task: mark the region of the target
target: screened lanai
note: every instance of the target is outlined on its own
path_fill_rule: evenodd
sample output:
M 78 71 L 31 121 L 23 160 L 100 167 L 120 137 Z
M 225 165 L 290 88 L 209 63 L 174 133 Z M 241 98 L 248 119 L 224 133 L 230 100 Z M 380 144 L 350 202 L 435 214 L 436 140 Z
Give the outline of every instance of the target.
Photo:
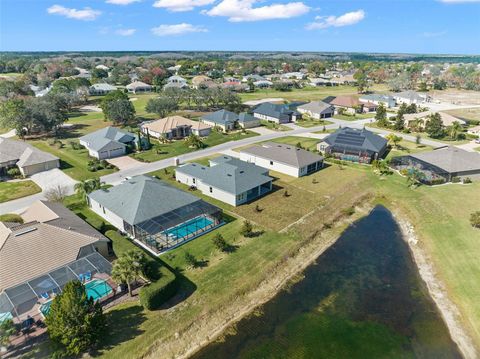
M 222 213 L 220 209 L 204 201 L 196 201 L 156 217 L 137 224 L 134 227 L 135 238 L 157 253 L 167 250 L 196 237 L 218 226 L 222 223 Z
M 23 320 L 29 316 L 32 317 L 39 315 L 39 306 L 52 298 L 56 294 L 60 293 L 66 284 L 71 281 L 76 280 L 82 281 L 91 279 L 95 276 L 100 277 L 106 277 L 110 275 L 112 266 L 101 254 L 94 252 L 73 262 L 51 271 L 45 274 L 4 290 L 0 294 L 0 322 L 9 319 Z

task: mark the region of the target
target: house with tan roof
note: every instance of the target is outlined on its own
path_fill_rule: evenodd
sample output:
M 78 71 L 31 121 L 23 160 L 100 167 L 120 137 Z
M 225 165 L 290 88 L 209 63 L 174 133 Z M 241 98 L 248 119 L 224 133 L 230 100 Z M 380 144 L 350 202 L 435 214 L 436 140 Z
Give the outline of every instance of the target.
M 213 81 L 210 77 L 203 75 L 199 75 L 192 78 L 192 86 L 196 89 L 203 87 L 207 87 L 213 83 Z
M 357 97 L 351 96 L 337 96 L 332 101 L 331 99 L 330 104 L 334 106 L 336 111 L 336 113 L 338 113 L 340 109 L 350 114 L 360 113 L 363 112 L 363 108 L 364 104 L 359 101 Z
M 59 158 L 47 152 L 44 152 L 23 141 L 19 141 L 5 138 L 0 138 L 0 173 L 16 166 L 24 176 L 29 176 L 36 173 L 60 167 Z
M 142 132 L 156 138 L 177 139 L 182 139 L 192 134 L 203 137 L 209 136 L 212 127 L 210 125 L 197 121 L 191 120 L 181 116 L 170 116 L 164 118 L 142 123 L 140 126 Z
M 152 90 L 152 86 L 143 82 L 139 81 L 135 81 L 126 86 L 127 91 L 130 93 L 134 93 L 134 94 L 147 92 L 151 92 Z

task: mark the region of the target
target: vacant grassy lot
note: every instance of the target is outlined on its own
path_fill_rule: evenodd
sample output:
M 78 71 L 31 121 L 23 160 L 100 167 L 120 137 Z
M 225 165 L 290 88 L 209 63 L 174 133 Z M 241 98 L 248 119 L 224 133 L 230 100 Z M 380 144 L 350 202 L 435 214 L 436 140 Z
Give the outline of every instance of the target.
M 257 90 L 252 93 L 244 93 L 240 94 L 242 101 L 258 100 L 268 98 L 282 98 L 288 101 L 311 101 L 320 100 L 328 96 L 349 95 L 358 95 L 357 88 L 352 86 L 317 87 L 312 87 L 308 86 L 303 88 L 284 92 L 271 89 Z M 375 92 L 386 92 L 387 89 L 385 85 L 374 85 L 371 90 Z
M 166 158 L 174 157 L 197 150 L 188 146 L 184 140 L 173 141 L 173 142 L 164 144 L 152 139 L 154 145 L 151 149 L 138 153 L 131 154 L 131 157 L 144 162 L 151 162 L 160 160 Z M 256 133 L 251 131 L 226 133 L 216 131 L 212 131 L 210 135 L 202 141 L 207 148 L 231 141 L 235 141 L 246 138 L 259 135 Z
M 88 154 L 88 150 L 84 149 L 76 150 L 72 149 L 64 139 L 63 141 L 64 147 L 60 148 L 48 144 L 47 141 L 31 141 L 31 144 L 43 151 L 51 153 L 61 159 L 61 169 L 68 175 L 77 180 L 85 180 L 89 178 L 95 178 L 115 172 L 115 169 L 105 169 L 94 172 L 87 171 L 87 163 L 92 159 Z
M 0 182 L 0 203 L 7 202 L 16 199 L 24 197 L 41 192 L 41 188 L 37 184 L 30 180 L 25 181 L 11 182 Z
M 453 110 L 445 111 L 448 113 L 461 119 L 468 121 L 479 121 L 480 123 L 480 108 L 476 107 L 477 108 L 469 108 Z

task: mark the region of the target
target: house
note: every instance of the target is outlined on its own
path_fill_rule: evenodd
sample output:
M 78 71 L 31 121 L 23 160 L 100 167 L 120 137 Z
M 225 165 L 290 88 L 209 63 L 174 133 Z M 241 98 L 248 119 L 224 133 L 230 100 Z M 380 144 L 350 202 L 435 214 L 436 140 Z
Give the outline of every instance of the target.
M 258 88 L 270 88 L 273 84 L 273 82 L 266 80 L 261 80 L 253 82 L 253 85 Z
M 140 126 L 142 132 L 156 138 L 177 139 L 182 139 L 192 134 L 202 137 L 205 137 L 209 135 L 211 131 L 211 126 L 198 121 L 194 121 L 181 116 L 171 116 L 153 121 L 144 122 Z
M 417 91 L 407 90 L 409 91 L 405 91 L 397 93 L 392 94 L 393 98 L 397 101 L 396 102 L 401 104 L 404 103 L 408 105 L 411 104 L 419 104 L 428 103 L 432 101 L 432 97 L 428 95 L 429 94 L 416 92 Z
M 233 130 L 238 120 L 238 116 L 236 113 L 222 109 L 215 112 L 204 115 L 201 117 L 201 121 L 206 124 L 214 127 L 218 127 L 225 131 Z
M 247 84 L 242 84 L 241 82 L 237 81 L 231 81 L 229 82 L 225 82 L 221 84 L 221 87 L 228 89 L 232 91 L 238 92 L 242 92 L 247 91 L 249 87 L 248 86 Z
M 220 156 L 209 161 L 211 166 L 206 166 L 196 163 L 191 163 L 183 165 L 177 168 L 175 174 L 177 181 L 196 188 L 206 195 L 231 205 L 236 206 L 253 200 L 271 191 L 272 189 L 272 178 L 268 176 L 268 170 L 250 163 L 228 156 Z
M 238 115 L 238 125 L 242 128 L 246 129 L 260 126 L 260 120 L 249 113 L 243 112 Z
M 35 97 L 42 97 L 49 93 L 51 89 L 51 85 L 50 87 L 42 88 L 39 86 L 33 85 L 29 85 L 29 87 L 34 93 Z
M 240 152 L 240 159 L 244 161 L 253 163 L 259 166 L 295 177 L 299 177 L 307 175 L 317 171 L 323 168 L 323 157 L 319 155 L 290 145 L 268 142 L 260 145 L 256 145 L 245 149 Z
M 181 65 L 174 65 L 176 66 L 171 66 L 166 69 L 170 72 L 177 73 L 178 73 L 179 69 L 180 71 Z
M 129 146 L 134 147 L 136 146 L 136 136 L 132 133 L 124 131 L 114 127 L 109 126 L 86 135 L 79 138 L 79 141 L 81 145 L 88 149 L 90 156 L 99 159 L 106 159 L 125 155 Z
M 466 151 L 457 147 L 451 146 L 446 146 L 429 151 L 411 154 L 404 156 L 394 157 L 391 162 L 391 166 L 399 170 L 409 170 L 413 168 L 420 170 L 425 176 L 423 180 L 426 184 L 440 183 L 445 181 L 450 182 L 453 178 L 458 177 L 463 178 L 468 177 L 472 179 L 480 179 L 480 153 Z
M 163 91 L 164 90 L 171 88 L 180 88 L 178 89 L 188 88 L 188 87 L 187 83 L 181 82 L 168 82 L 170 83 L 166 83 L 163 87 Z
M 357 129 L 346 127 L 339 129 L 325 138 L 317 145 L 317 149 L 325 154 L 341 160 L 363 163 L 370 163 L 374 160 L 379 159 L 386 153 L 388 141 L 382 137 L 366 129 Z
M 251 80 L 251 81 L 255 82 L 260 81 L 264 81 L 265 79 L 265 78 L 257 74 L 249 74 L 251 75 L 247 75 L 242 78 L 242 82 L 247 82 Z
M 140 245 L 157 255 L 162 252 L 180 245 L 201 235 L 213 229 L 222 224 L 222 211 L 216 207 L 191 194 L 170 185 L 156 178 L 144 175 L 140 175 L 127 180 L 116 186 L 95 191 L 88 195 L 88 204 L 91 209 L 122 232 L 127 234 Z
M 231 76 L 227 76 L 223 78 L 223 82 L 226 83 L 232 82 L 237 83 L 241 83 L 241 80 Z
M 328 103 L 321 101 L 315 101 L 305 104 L 301 105 L 297 107 L 297 111 L 303 115 L 307 115 L 315 119 L 321 119 L 333 117 L 335 110 L 334 106 Z
M 372 94 L 367 94 L 369 95 L 364 95 L 359 98 L 360 102 L 365 104 L 372 103 L 378 106 L 378 105 L 382 104 L 387 108 L 391 108 L 396 106 L 396 101 L 393 97 L 388 95 Z
M 192 78 L 192 86 L 196 89 L 209 86 L 209 83 L 213 83 L 213 81 L 210 77 L 203 75 L 199 75 Z
M 331 99 L 330 104 L 334 106 L 337 114 L 338 113 L 342 111 L 342 110 L 350 114 L 360 113 L 363 112 L 363 108 L 364 104 L 361 103 L 356 97 L 352 96 L 337 96 L 332 101 Z
M 294 122 L 301 119 L 301 113 L 295 110 L 292 110 L 288 105 L 282 104 L 276 104 L 268 102 L 264 102 L 258 106 L 253 110 L 253 116 L 262 120 L 265 120 L 270 122 L 274 122 L 279 124 L 283 123 Z
M 301 80 L 305 79 L 306 75 L 305 73 L 299 72 L 287 72 L 289 73 L 285 73 L 280 76 L 281 79 L 292 79 Z
M 134 93 L 134 94 L 147 92 L 151 92 L 152 90 L 152 86 L 143 82 L 139 81 L 135 81 L 126 86 L 127 91 L 130 93 Z
M 108 71 L 109 69 L 110 68 L 102 64 L 100 64 L 94 67 L 97 69 L 104 70 L 104 71 Z
M 333 81 L 329 78 L 310 78 L 310 85 L 313 86 L 319 87 L 320 86 L 335 86 L 340 85 L 335 81 Z
M 475 126 L 468 129 L 467 132 L 468 134 L 473 135 L 479 137 L 480 137 L 480 124 L 479 126 Z
M 0 137 L 0 173 L 17 166 L 23 176 L 29 176 L 44 171 L 60 167 L 60 162 L 59 158 L 47 152 L 42 151 L 31 145 L 23 141 L 19 141 Z
M 403 115 L 405 127 L 410 128 L 415 127 L 418 129 L 424 129 L 426 124 L 431 116 L 436 113 L 433 111 L 426 111 L 421 113 L 407 114 Z M 443 126 L 446 127 L 453 125 L 454 122 L 458 122 L 461 125 L 466 125 L 466 121 L 463 120 L 444 112 L 438 112 L 440 116 Z
M 117 90 L 117 87 L 111 85 L 106 83 L 96 83 L 89 87 L 89 94 L 92 95 L 104 95 Z
M 77 280 L 84 274 L 94 275 L 110 272 L 111 264 L 103 257 L 113 255 L 111 241 L 61 204 L 44 201 L 36 201 L 21 214 L 24 223 L 0 222 L 0 318 L 9 312 L 8 317 L 23 320 L 29 316 L 34 317 L 40 315 L 38 304 L 40 300 L 50 299 L 53 293 L 59 293 L 68 281 Z M 5 299 L 10 306 L 5 307 Z
M 186 79 L 182 77 L 177 75 L 173 75 L 167 79 L 167 83 L 173 83 L 178 84 L 187 85 L 187 81 Z

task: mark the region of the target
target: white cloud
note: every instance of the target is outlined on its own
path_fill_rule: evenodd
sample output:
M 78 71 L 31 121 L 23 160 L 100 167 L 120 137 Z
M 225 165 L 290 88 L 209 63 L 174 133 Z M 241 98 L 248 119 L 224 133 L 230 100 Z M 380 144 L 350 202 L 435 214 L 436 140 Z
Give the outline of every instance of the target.
M 78 10 L 74 8 L 67 8 L 63 6 L 59 5 L 53 5 L 46 10 L 50 14 L 65 16 L 65 17 L 80 20 L 89 21 L 94 20 L 101 15 L 101 11 L 96 10 L 86 7 L 84 9 Z
M 344 14 L 340 16 L 317 16 L 314 22 L 307 24 L 306 29 L 310 30 L 319 29 L 324 29 L 330 27 L 339 27 L 348 26 L 356 24 L 361 21 L 365 18 L 365 13 L 362 9 L 357 11 L 349 12 Z
M 441 31 L 437 32 L 424 32 L 422 35 L 423 37 L 430 38 L 440 37 L 447 34 L 447 31 Z
M 106 0 L 106 3 L 117 5 L 129 5 L 129 4 L 141 1 L 142 0 Z
M 118 35 L 123 36 L 129 36 L 133 35 L 136 31 L 137 30 L 132 28 L 130 29 L 118 29 L 114 32 Z
M 480 0 L 437 0 L 443 3 L 451 4 L 468 3 L 480 3 Z
M 191 24 L 185 23 L 179 23 L 181 24 L 166 25 L 162 25 L 155 27 L 151 29 L 152 33 L 157 36 L 172 36 L 181 35 L 189 33 L 204 32 L 209 31 L 202 26 L 196 26 Z
M 201 13 L 211 16 L 221 16 L 228 17 L 230 22 L 241 22 L 256 21 L 276 19 L 285 19 L 299 16 L 309 12 L 310 8 L 302 2 L 293 2 L 281 4 L 274 4 L 255 7 L 253 6 L 259 2 L 258 0 L 222 0 L 221 2 L 208 11 L 204 11 Z
M 164 8 L 170 11 L 176 12 L 187 11 L 193 10 L 195 7 L 199 7 L 208 5 L 213 4 L 216 0 L 158 0 L 154 2 L 153 6 L 159 8 Z

